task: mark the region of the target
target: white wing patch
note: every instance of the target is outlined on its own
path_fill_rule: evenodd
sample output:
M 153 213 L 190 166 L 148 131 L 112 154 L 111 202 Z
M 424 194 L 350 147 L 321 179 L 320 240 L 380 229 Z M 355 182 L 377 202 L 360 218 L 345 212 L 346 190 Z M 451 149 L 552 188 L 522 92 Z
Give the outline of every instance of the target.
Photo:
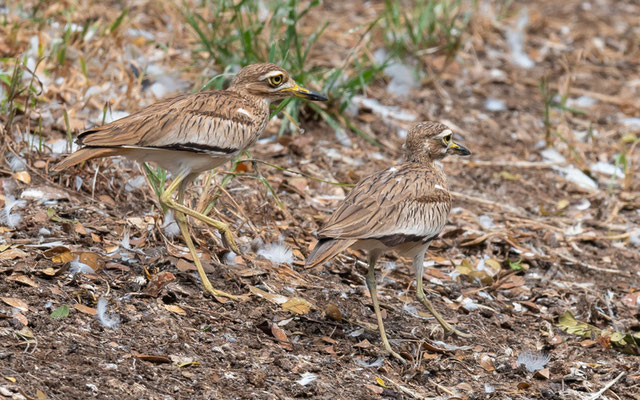
M 441 185 L 438 184 L 436 184 L 435 183 L 434 188 L 437 189 L 445 191 L 445 187 L 444 189 Z
M 246 110 L 242 108 L 238 108 L 236 111 L 239 113 L 243 114 L 249 117 L 249 118 L 253 118 L 253 116 Z

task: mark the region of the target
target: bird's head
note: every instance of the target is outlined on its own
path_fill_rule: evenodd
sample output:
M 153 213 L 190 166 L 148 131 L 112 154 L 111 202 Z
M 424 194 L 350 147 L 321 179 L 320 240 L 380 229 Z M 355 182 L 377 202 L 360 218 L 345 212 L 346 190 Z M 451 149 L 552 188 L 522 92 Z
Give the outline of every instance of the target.
M 453 140 L 453 131 L 445 125 L 437 122 L 427 121 L 416 125 L 408 132 L 405 145 L 408 160 L 415 162 L 427 162 L 444 158 L 449 154 L 455 154 L 464 156 L 472 154 L 468 149 Z
M 264 98 L 270 101 L 279 100 L 294 96 L 305 98 L 314 101 L 326 101 L 328 97 L 300 86 L 295 81 L 286 70 L 277 65 L 270 63 L 261 63 L 248 65 L 238 72 L 231 82 L 229 89 L 237 91 L 244 91 L 250 94 Z

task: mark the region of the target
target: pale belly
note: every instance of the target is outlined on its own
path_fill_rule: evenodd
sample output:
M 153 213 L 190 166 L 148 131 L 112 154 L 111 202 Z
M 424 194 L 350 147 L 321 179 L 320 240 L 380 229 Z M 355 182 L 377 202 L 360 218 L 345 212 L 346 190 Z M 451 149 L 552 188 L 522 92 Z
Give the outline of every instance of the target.
M 169 171 L 175 176 L 182 173 L 192 174 L 196 174 L 216 168 L 235 157 L 234 155 L 219 157 L 201 153 L 196 153 L 185 151 L 180 151 L 160 149 L 145 149 L 137 148 L 135 149 L 125 149 L 120 153 L 126 157 L 141 162 L 151 162 Z

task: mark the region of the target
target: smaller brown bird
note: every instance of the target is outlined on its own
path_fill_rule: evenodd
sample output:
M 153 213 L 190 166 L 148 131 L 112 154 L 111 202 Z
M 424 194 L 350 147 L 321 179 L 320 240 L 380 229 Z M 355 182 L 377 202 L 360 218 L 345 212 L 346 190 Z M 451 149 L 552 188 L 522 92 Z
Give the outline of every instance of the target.
M 269 120 L 269 106 L 270 102 L 296 96 L 315 101 L 326 101 L 327 97 L 299 86 L 286 70 L 270 62 L 246 66 L 234 77 L 228 89 L 218 91 L 214 90 L 182 95 L 162 100 L 114 122 L 87 130 L 79 135 L 77 141 L 83 147 L 55 166 L 54 171 L 61 171 L 87 160 L 101 157 L 122 156 L 141 162 L 152 162 L 172 172 L 173 180 L 159 199 L 161 203 L 176 211 L 176 221 L 193 258 L 205 289 L 215 295 L 235 298 L 230 294 L 213 288 L 207 277 L 201 264 L 187 227 L 186 216 L 191 216 L 219 230 L 223 239 L 234 251 L 239 252 L 229 228 L 226 224 L 189 208 L 183 204 L 186 186 L 202 172 L 213 169 L 234 158 L 258 140 Z M 171 197 L 177 190 L 177 200 Z
M 323 263 L 349 247 L 367 251 L 369 267 L 366 282 L 370 292 L 384 348 L 393 356 L 404 362 L 403 358 L 391 349 L 384 327 L 377 296 L 374 267 L 380 255 L 389 250 L 394 250 L 400 254 L 412 258 L 417 281 L 417 297 L 429 310 L 445 329 L 462 336 L 471 336 L 454 328 L 440 316 L 423 291 L 424 256 L 430 242 L 440 234 L 445 225 L 451 206 L 451 196 L 448 190 L 446 177 L 441 167 L 434 162 L 452 153 L 465 156 L 470 154 L 469 150 L 452 140 L 453 131 L 443 124 L 435 122 L 421 122 L 410 130 L 405 143 L 406 162 L 376 173 L 363 179 L 355 186 L 318 234 L 318 242 L 306 261 L 307 266 L 312 267 Z

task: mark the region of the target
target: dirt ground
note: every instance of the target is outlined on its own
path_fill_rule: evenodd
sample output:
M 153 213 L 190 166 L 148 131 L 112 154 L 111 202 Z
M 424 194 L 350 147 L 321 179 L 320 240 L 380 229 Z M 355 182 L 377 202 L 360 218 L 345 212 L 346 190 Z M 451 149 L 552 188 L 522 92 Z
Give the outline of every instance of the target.
M 183 241 L 163 227 L 162 213 L 137 164 L 122 160 L 99 160 L 55 176 L 47 171 L 62 155 L 26 150 L 16 137 L 9 145 L 25 160 L 24 168 L 2 167 L 4 209 L 0 261 L 0 399 L 162 399 L 185 398 L 228 399 L 429 399 L 640 399 L 640 182 L 639 178 L 640 88 L 640 5 L 633 1 L 541 1 L 508 3 L 479 2 L 461 49 L 448 65 L 442 56 L 420 55 L 428 70 L 406 97 L 388 90 L 392 76 L 375 82 L 354 104 L 350 121 L 382 144 L 378 147 L 349 132 L 346 140 L 316 117 L 303 120 L 304 135 L 276 137 L 280 120 L 271 122 L 261 141 L 251 149 L 251 157 L 325 180 L 352 183 L 401 159 L 402 133 L 416 121 L 437 119 L 449 125 L 473 154 L 470 158 L 448 158 L 443 162 L 455 199 L 447 228 L 429 250 L 425 275 L 427 294 L 449 322 L 474 335 L 467 339 L 446 334 L 416 299 L 411 261 L 389 253 L 378 265 L 379 296 L 392 346 L 410 361 L 405 366 L 383 353 L 365 280 L 366 268 L 359 252 L 347 252 L 322 267 L 305 270 L 303 260 L 315 243 L 314 234 L 349 189 L 255 163 L 244 163 L 218 200 L 212 214 L 230 224 L 245 255 L 228 255 L 216 231 L 194 223 L 192 229 L 213 286 L 241 296 L 239 302 L 205 295 Z M 87 66 L 90 83 L 67 71 L 52 71 L 44 96 L 51 101 L 17 117 L 16 126 L 33 133 L 38 116 L 45 122 L 42 131 L 49 146 L 66 137 L 60 105 L 68 107 L 74 132 L 96 121 L 111 95 L 105 87 L 129 80 L 122 58 L 96 51 Z M 306 18 L 311 28 L 330 17 L 337 28 L 369 20 L 385 6 L 377 1 L 364 11 L 354 2 L 327 2 Z M 310 59 L 314 67 L 338 65 L 358 36 L 334 30 L 317 43 Z M 122 24 L 162 35 L 164 2 L 148 3 L 133 7 Z M 130 112 L 155 100 L 150 87 L 138 84 L 118 94 L 111 110 Z M 194 76 L 186 66 L 191 53 L 177 49 L 153 60 L 188 83 Z M 104 47 L 127 54 L 136 37 L 123 35 Z M 204 177 L 191 187 L 191 207 L 197 207 L 202 191 L 212 192 Z M 519 34 L 525 35 L 520 64 L 509 41 Z M 539 83 L 546 79 L 555 104 L 547 108 Z M 275 190 L 278 201 L 254 175 L 261 173 Z M 115 6 L 98 11 L 113 21 L 119 14 Z M 186 26 L 175 30 L 175 43 L 190 35 Z M 94 273 L 77 273 L 78 261 L 91 267 Z M 275 255 L 287 259 L 287 247 L 294 262 L 277 262 Z M 107 301 L 106 315 L 98 306 L 99 298 Z M 415 115 L 415 121 L 400 116 L 399 110 Z M 29 47 L 28 33 L 16 42 Z M 53 37 L 42 29 L 41 44 Z M 67 82 L 58 84 L 54 79 L 67 73 Z M 216 182 L 221 183 L 225 171 L 217 171 Z M 153 51 L 138 43 L 143 55 Z M 89 87 L 97 94 L 86 100 Z M 8 208 L 13 199 L 24 201 Z

